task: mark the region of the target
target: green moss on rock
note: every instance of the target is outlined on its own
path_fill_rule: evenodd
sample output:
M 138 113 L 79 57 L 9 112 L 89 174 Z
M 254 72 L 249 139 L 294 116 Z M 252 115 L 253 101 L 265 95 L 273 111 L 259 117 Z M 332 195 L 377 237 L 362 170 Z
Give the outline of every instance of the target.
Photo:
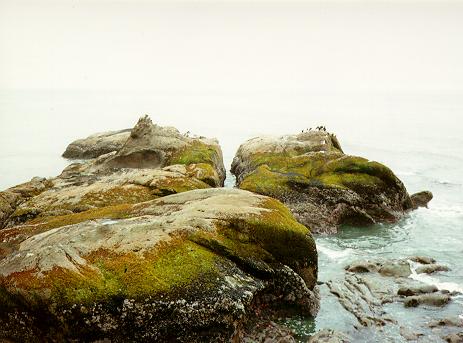
M 220 258 L 208 249 L 183 238 L 178 238 L 167 244 L 153 249 L 141 255 L 133 252 L 117 253 L 102 249 L 83 257 L 88 261 L 88 265 L 80 267 L 78 272 L 56 267 L 49 271 L 42 273 L 41 277 L 34 276 L 32 271 L 11 274 L 8 278 L 2 280 L 2 285 L 11 289 L 13 283 L 18 289 L 27 290 L 24 295 L 29 303 L 39 303 L 43 301 L 55 303 L 61 306 L 68 306 L 74 304 L 89 304 L 102 301 L 114 297 L 129 299 L 144 299 L 148 297 L 155 297 L 159 294 L 168 294 L 188 287 L 194 284 L 196 280 L 208 280 L 218 273 L 214 262 Z M 13 302 L 9 293 L 0 293 L 0 299 L 5 306 Z M 203 287 L 208 283 L 202 282 Z
M 211 186 L 204 182 L 193 177 L 175 177 L 177 178 L 170 177 L 166 177 L 156 182 L 156 184 L 153 189 L 153 193 L 159 196 L 164 196 L 184 192 L 197 189 L 203 189 L 208 188 Z
M 84 206 L 103 207 L 124 204 L 138 203 L 154 199 L 158 197 L 152 190 L 147 187 L 138 185 L 124 185 L 101 190 L 96 192 L 92 191 L 85 194 L 79 202 L 79 205 Z
M 216 147 L 204 143 L 199 141 L 194 141 L 183 149 L 180 150 L 173 153 L 169 160 L 168 165 L 181 164 L 187 165 L 192 164 L 206 163 L 214 166 L 218 156 L 220 155 Z
M 273 196 L 278 198 L 295 191 L 295 188 L 302 189 L 306 187 L 327 187 L 357 190 L 361 188 L 377 187 L 381 189 L 395 185 L 399 182 L 391 170 L 378 162 L 372 162 L 360 157 L 347 156 L 337 153 L 311 153 L 306 155 L 292 156 L 288 154 L 256 153 L 250 160 L 253 167 L 251 172 L 244 177 L 238 187 L 261 194 Z

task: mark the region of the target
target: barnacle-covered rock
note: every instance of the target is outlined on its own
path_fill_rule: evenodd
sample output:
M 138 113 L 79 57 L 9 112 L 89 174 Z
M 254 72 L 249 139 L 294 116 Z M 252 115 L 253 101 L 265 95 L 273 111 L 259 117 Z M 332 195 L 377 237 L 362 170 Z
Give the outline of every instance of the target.
M 314 316 L 318 309 L 317 281 L 317 251 L 309 229 L 295 221 L 289 210 L 277 200 L 238 189 L 209 189 L 184 192 L 137 204 L 114 205 L 46 218 L 36 218 L 34 223 L 0 230 L 0 241 L 10 244 L 9 251 L 0 255 L 0 338 L 29 342 L 109 339 L 114 342 L 139 341 L 227 341 L 239 337 L 243 321 L 265 309 L 291 308 L 298 313 Z

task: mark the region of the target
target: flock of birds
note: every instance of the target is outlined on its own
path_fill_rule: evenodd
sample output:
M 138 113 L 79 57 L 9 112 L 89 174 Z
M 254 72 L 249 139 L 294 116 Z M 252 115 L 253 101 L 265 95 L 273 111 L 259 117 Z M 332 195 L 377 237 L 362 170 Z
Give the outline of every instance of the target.
M 325 126 L 317 126 L 315 129 L 315 130 L 322 131 L 327 131 Z M 312 131 L 312 128 L 309 128 L 301 131 L 302 133 Z

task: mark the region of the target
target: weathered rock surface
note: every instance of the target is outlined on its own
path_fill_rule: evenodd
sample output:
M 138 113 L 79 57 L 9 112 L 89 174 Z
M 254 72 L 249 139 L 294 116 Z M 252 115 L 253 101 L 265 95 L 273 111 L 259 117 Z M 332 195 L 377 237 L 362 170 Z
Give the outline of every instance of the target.
M 62 156 L 71 159 L 88 159 L 97 157 L 111 152 L 120 150 L 129 137 L 131 129 L 124 129 L 126 130 L 112 131 L 93 134 L 86 138 L 77 140 L 69 144 Z
M 239 342 L 246 343 L 297 343 L 296 339 L 293 337 L 294 333 L 289 329 L 272 321 L 266 320 L 256 322 L 254 321 L 248 322 L 247 328 L 246 332 L 243 337 L 239 337 Z
M 430 194 L 429 192 L 413 197 L 413 202 L 402 183 L 389 168 L 379 163 L 359 157 L 344 154 L 336 137 L 325 131 L 309 131 L 300 134 L 275 137 L 260 137 L 249 140 L 240 146 L 233 161 L 231 172 L 236 176 L 237 184 L 239 188 L 274 197 L 286 204 L 301 223 L 320 233 L 334 233 L 341 224 L 368 225 L 380 222 L 395 222 L 407 211 L 417 206 L 425 206 Z
M 452 294 L 444 290 L 440 290 L 435 286 L 418 281 L 413 278 L 421 267 L 437 264 L 434 259 L 423 256 L 416 256 L 404 259 L 389 259 L 358 261 L 351 263 L 345 267 L 346 273 L 343 279 L 326 281 L 327 288 L 339 301 L 343 308 L 354 316 L 358 322 L 354 326 L 353 331 L 359 340 L 378 331 L 382 332 L 380 337 L 385 341 L 402 341 L 437 342 L 446 334 L 452 334 L 460 324 L 460 320 L 456 318 L 445 318 L 439 321 L 422 321 L 420 325 L 411 327 L 405 312 L 397 311 L 397 306 L 402 306 L 405 311 L 416 311 L 415 307 L 422 306 L 431 310 L 435 313 L 440 310 L 444 312 L 446 305 L 452 302 Z
M 31 198 L 38 195 L 51 187 L 52 187 L 52 183 L 47 179 L 35 177 L 30 181 L 10 188 L 4 191 L 0 192 L 0 230 L 3 226 L 3 225 L 8 219 L 19 205 Z
M 214 186 L 223 186 L 225 174 L 221 149 L 216 139 L 210 139 L 202 137 L 183 135 L 174 127 L 162 127 L 154 124 L 148 116 L 143 116 L 133 129 L 118 131 L 114 133 L 94 135 L 82 140 L 87 145 L 95 147 L 93 140 L 101 140 L 102 144 L 107 141 L 112 148 L 102 153 L 94 154 L 94 158 L 108 153 L 115 152 L 110 158 L 101 161 L 98 170 L 126 168 L 140 168 L 149 169 L 162 168 L 170 165 L 208 164 L 218 173 L 217 178 L 209 181 Z M 116 136 L 119 143 L 115 144 L 110 143 Z
M 180 193 L 142 203 L 108 206 L 38 221 L 33 225 L 16 226 L 0 231 L 2 243 L 14 242 L 10 251 L 0 257 L 0 338 L 29 342 L 109 339 L 115 342 L 138 341 L 226 341 L 239 336 L 244 320 L 268 308 L 290 307 L 300 314 L 313 315 L 318 311 L 317 278 L 317 251 L 309 229 L 295 221 L 289 210 L 276 200 L 237 189 L 215 189 L 211 188 Z
M 138 121 L 121 149 L 82 163 L 71 164 L 58 177 L 47 180 L 35 180 L 0 193 L 0 228 L 16 226 L 20 224 L 35 225 L 34 219 L 42 222 L 44 218 L 70 214 L 107 206 L 137 203 L 167 195 L 197 189 L 222 186 L 225 176 L 221 150 L 217 142 L 213 140 L 185 137 L 172 128 L 165 128 L 154 125 L 148 117 L 143 117 Z
M 463 332 L 458 332 L 460 333 L 454 333 L 447 335 L 441 338 L 445 341 L 449 343 L 462 343 L 463 341 Z

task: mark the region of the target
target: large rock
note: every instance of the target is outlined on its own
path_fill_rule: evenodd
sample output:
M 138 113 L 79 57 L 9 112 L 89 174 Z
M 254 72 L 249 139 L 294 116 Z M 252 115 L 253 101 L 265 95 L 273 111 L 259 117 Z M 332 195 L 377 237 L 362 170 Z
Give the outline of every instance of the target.
M 344 154 L 336 137 L 327 131 L 307 131 L 299 134 L 276 137 L 259 137 L 249 140 L 240 146 L 232 163 L 232 173 L 236 176 L 237 184 L 239 188 L 274 197 L 286 204 L 301 223 L 310 227 L 314 232 L 325 233 L 335 233 L 341 224 L 356 225 L 368 225 L 380 222 L 395 222 L 407 211 L 416 206 L 424 206 L 425 199 L 430 199 L 428 193 L 418 197 L 413 203 L 403 184 L 390 169 L 383 165 L 363 158 Z
M 77 140 L 69 144 L 62 156 L 71 159 L 88 159 L 97 157 L 111 152 L 120 150 L 130 135 L 131 129 L 124 129 L 126 130 L 112 131 L 93 134 L 86 138 Z
M 12 227 L 0 231 L 0 242 L 12 242 L 10 251 L 0 256 L 0 338 L 34 342 L 51 341 L 90 341 L 109 339 L 114 342 L 139 341 L 227 341 L 238 338 L 245 320 L 267 309 L 276 310 L 290 306 L 295 312 L 314 316 L 318 309 L 317 281 L 317 252 L 310 231 L 295 220 L 287 208 L 274 199 L 237 189 L 209 189 L 185 192 L 142 203 L 108 206 L 87 211 L 48 218 L 30 225 Z
M 190 190 L 222 186 L 225 176 L 221 150 L 216 140 L 211 140 L 204 138 L 192 138 L 181 135 L 174 128 L 163 128 L 153 124 L 148 117 L 143 117 L 138 122 L 119 151 L 106 154 L 86 162 L 71 164 L 57 177 L 47 180 L 35 180 L 0 193 L 0 228 L 16 226 L 20 224 L 35 225 L 34 220 L 42 221 L 46 218 L 85 211 L 105 206 L 137 203 L 154 199 L 163 196 Z
M 221 149 L 216 139 L 210 139 L 203 137 L 192 137 L 180 134 L 176 128 L 170 127 L 162 127 L 152 123 L 148 116 L 143 116 L 132 130 L 125 130 L 102 134 L 97 134 L 76 142 L 71 143 L 67 150 L 72 146 L 81 146 L 84 154 L 93 157 L 97 157 L 110 152 L 117 152 L 99 168 L 162 168 L 170 165 L 181 164 L 185 165 L 202 163 L 210 165 L 218 174 L 217 178 L 209 181 L 212 186 L 222 186 L 225 178 L 225 171 Z M 98 148 L 98 142 L 106 148 Z M 91 153 L 92 149 L 99 151 L 98 153 Z M 65 152 L 62 156 L 67 157 Z

